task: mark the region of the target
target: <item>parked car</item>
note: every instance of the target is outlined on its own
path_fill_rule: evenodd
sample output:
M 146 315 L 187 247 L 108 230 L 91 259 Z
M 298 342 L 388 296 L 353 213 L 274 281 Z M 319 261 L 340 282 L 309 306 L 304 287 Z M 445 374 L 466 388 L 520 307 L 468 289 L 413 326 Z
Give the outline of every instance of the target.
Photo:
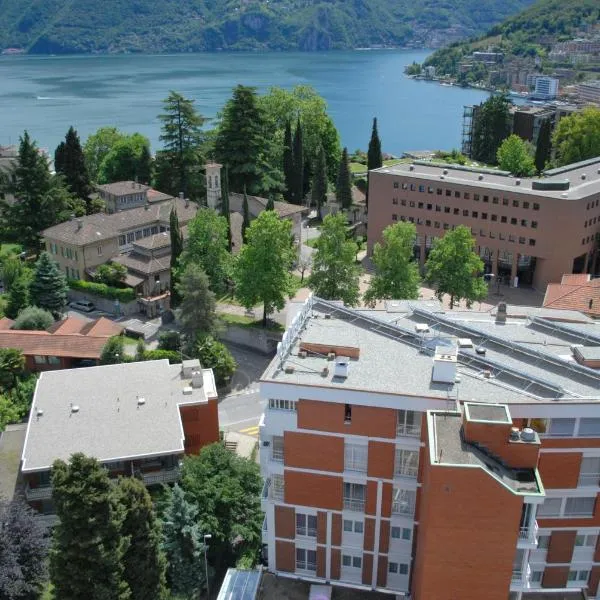
M 84 312 L 91 312 L 97 309 L 96 308 L 95 304 L 90 301 L 84 300 L 78 300 L 70 303 L 70 307 L 77 310 Z

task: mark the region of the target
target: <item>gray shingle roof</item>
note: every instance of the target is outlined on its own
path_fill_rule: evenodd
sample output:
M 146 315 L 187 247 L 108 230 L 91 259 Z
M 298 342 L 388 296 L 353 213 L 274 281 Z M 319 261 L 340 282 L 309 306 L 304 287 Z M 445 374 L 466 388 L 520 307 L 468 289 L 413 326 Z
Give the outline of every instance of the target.
M 148 191 L 150 187 L 146 185 L 134 182 L 135 181 L 123 181 L 106 184 L 98 185 L 97 189 L 104 191 L 112 195 L 119 196 Z

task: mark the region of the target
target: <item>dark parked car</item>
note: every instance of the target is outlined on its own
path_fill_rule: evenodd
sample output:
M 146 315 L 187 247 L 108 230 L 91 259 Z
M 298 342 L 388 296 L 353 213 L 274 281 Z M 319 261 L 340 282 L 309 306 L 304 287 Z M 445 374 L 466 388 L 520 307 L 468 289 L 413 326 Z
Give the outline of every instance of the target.
M 96 310 L 96 306 L 91 301 L 83 300 L 76 300 L 78 301 L 71 302 L 70 305 L 71 308 L 84 312 L 91 312 Z

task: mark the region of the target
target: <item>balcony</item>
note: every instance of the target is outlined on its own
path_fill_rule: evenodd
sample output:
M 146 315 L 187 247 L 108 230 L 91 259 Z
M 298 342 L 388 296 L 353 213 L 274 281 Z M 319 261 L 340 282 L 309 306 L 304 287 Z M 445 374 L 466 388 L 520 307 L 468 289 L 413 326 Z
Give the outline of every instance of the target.
M 39 500 L 46 500 L 52 497 L 52 485 L 46 485 L 33 488 L 28 484 L 25 490 L 25 496 L 28 501 Z
M 529 582 L 531 574 L 531 569 L 528 564 L 525 570 L 520 567 L 514 567 L 512 572 L 510 590 L 521 590 L 529 587 Z
M 280 462 L 281 464 L 284 460 L 284 453 L 283 449 L 277 449 L 273 448 L 271 452 L 271 460 L 275 462 Z
M 344 509 L 357 512 L 364 512 L 365 508 L 365 501 L 361 500 L 348 498 L 344 498 Z
M 538 543 L 538 526 L 537 521 L 534 521 L 532 525 L 524 527 L 520 527 L 518 541 L 518 547 L 536 548 Z
M 600 487 L 600 475 L 597 473 L 582 473 L 579 477 L 578 486 L 593 487 Z
M 141 474 L 142 480 L 144 485 L 148 486 L 166 483 L 173 483 L 179 480 L 179 469 L 175 468 L 171 468 L 154 472 L 144 473 Z

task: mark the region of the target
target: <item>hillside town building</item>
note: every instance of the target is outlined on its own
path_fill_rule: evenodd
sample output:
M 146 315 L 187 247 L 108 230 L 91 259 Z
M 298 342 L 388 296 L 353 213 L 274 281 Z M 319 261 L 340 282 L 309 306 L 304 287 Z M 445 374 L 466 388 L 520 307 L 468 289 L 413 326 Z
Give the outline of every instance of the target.
M 275 357 L 261 378 L 261 395 L 267 406 L 260 423 L 261 467 L 265 482 L 262 500 L 265 517 L 263 540 L 269 571 L 284 576 L 384 592 L 411 599 L 510 600 L 596 598 L 600 576 L 600 443 L 600 372 L 588 358 L 598 354 L 600 335 L 591 319 L 577 313 L 499 305 L 492 313 L 445 311 L 437 301 L 387 301 L 383 310 L 356 310 L 311 296 L 297 311 Z
M 202 369 L 197 359 L 173 365 L 164 360 L 137 362 L 41 373 L 34 395 L 21 460 L 21 474 L 25 483 L 25 496 L 30 505 L 45 515 L 53 515 L 54 509 L 51 497 L 50 470 L 55 459 L 68 460 L 73 453 L 81 452 L 95 458 L 107 468 L 112 478 L 122 475 L 139 477 L 148 486 L 177 481 L 179 462 L 185 454 L 197 454 L 200 448 L 219 440 L 218 398 L 212 369 Z
M 506 278 L 513 285 L 530 285 L 543 289 L 549 283 L 559 281 L 564 273 L 598 273 L 598 244 L 600 237 L 600 157 L 545 172 L 544 177 L 516 178 L 504 172 L 419 161 L 380 168 L 370 172 L 369 187 L 368 254 L 372 253 L 386 226 L 403 221 L 414 223 L 417 230 L 415 254 L 423 266 L 435 239 L 459 225 L 469 226 L 476 241 L 476 251 L 484 261 L 485 271 Z

